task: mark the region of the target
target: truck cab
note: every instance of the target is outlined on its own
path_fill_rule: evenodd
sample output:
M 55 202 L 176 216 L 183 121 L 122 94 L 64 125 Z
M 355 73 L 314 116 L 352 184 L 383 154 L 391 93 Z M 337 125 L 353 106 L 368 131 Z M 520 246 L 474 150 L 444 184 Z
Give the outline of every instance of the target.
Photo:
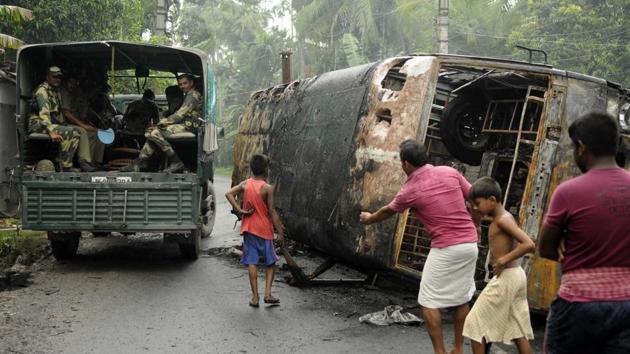
M 37 44 L 23 47 L 18 54 L 15 83 L 15 120 L 3 118 L 2 136 L 15 134 L 17 151 L 8 162 L 3 162 L 4 171 L 2 197 L 6 201 L 18 194 L 23 229 L 47 231 L 54 256 L 58 259 L 70 258 L 76 254 L 82 231 L 101 235 L 112 233 L 163 232 L 166 241 L 178 242 L 183 257 L 193 260 L 198 257 L 200 238 L 209 236 L 214 225 L 215 201 L 213 185 L 213 151 L 217 149 L 215 95 L 216 88 L 213 73 L 206 63 L 206 55 L 199 50 L 115 41 Z M 114 89 L 109 94 L 110 103 L 125 102 L 139 94 L 141 82 L 155 79 L 175 85 L 177 75 L 183 73 L 192 74 L 196 88 L 203 96 L 202 122 L 195 133 L 187 132 L 174 134 L 167 139 L 185 164 L 184 170 L 179 173 L 160 173 L 159 163 L 147 172 L 124 172 L 117 171 L 137 156 L 146 139 L 143 133 L 125 131 L 124 116 L 117 118 L 120 124 L 110 125 L 115 135 L 114 142 L 105 146 L 103 157 L 104 170 L 93 172 L 66 172 L 41 166 L 55 166 L 44 161 L 55 162 L 60 143 L 53 142 L 47 134 L 28 132 L 28 119 L 34 112 L 33 93 L 37 86 L 45 80 L 48 66 L 59 66 L 65 71 L 88 77 L 96 71 L 105 73 L 106 84 Z M 136 84 L 124 85 L 121 81 L 130 79 Z M 10 213 L 16 212 L 7 207 L 1 212 Z M 16 205 L 4 202 L 5 206 Z

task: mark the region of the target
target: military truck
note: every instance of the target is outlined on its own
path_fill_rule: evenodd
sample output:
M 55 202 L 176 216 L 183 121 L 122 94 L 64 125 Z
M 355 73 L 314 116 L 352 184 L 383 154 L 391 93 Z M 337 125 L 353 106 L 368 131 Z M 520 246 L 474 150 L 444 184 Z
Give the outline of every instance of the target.
M 165 241 L 177 242 L 184 258 L 195 260 L 198 256 L 201 237 L 207 237 L 212 231 L 215 214 L 215 198 L 213 186 L 213 151 L 217 148 L 215 96 L 216 88 L 213 74 L 206 62 L 207 56 L 199 50 L 114 41 L 39 44 L 22 47 L 18 53 L 14 97 L 14 107 L 8 106 L 4 109 L 0 129 L 4 155 L 2 159 L 2 214 L 14 214 L 20 205 L 22 228 L 46 231 L 55 257 L 60 260 L 73 257 L 77 251 L 82 231 L 101 235 L 116 232 L 126 233 L 163 232 Z M 159 167 L 151 172 L 122 173 L 116 170 L 136 156 L 145 139 L 143 135 L 126 134 L 124 130 L 118 130 L 113 144 L 106 147 L 103 161 L 110 170 L 94 172 L 77 172 L 43 171 L 36 168 L 40 161 L 54 161 L 59 147 L 47 134 L 30 133 L 27 129 L 29 116 L 33 114 L 32 99 L 34 89 L 46 78 L 47 68 L 52 65 L 60 66 L 64 70 L 90 74 L 94 69 L 107 71 L 109 85 L 116 88 L 116 80 L 135 79 L 138 86 L 137 92 L 111 92 L 111 100 L 116 101 L 116 94 L 139 94 L 140 81 L 151 79 L 171 80 L 175 85 L 177 75 L 183 73 L 193 74 L 196 89 L 202 93 L 204 102 L 201 126 L 195 134 L 189 132 L 171 135 L 168 140 L 185 164 L 184 172 L 169 174 L 159 172 Z M 16 114 L 8 116 L 14 108 Z
M 427 147 L 431 164 L 454 166 L 471 182 L 482 176 L 493 176 L 502 186 L 505 206 L 529 235 L 536 239 L 550 195 L 557 184 L 580 173 L 572 159 L 573 147 L 567 131 L 570 124 L 583 113 L 595 109 L 608 112 L 619 121 L 625 142 L 630 141 L 630 93 L 618 84 L 594 77 L 555 68 L 549 65 L 471 56 L 419 54 L 389 58 L 378 62 L 331 72 L 258 91 L 252 94 L 241 119 L 234 149 L 233 184 L 248 177 L 248 159 L 255 153 L 268 154 L 272 162 L 270 179 L 276 186 L 276 203 L 290 237 L 310 245 L 337 259 L 367 270 L 386 270 L 416 279 L 421 277 L 431 241 L 421 222 L 407 211 L 385 222 L 367 226 L 360 224 L 359 215 L 364 209 L 373 211 L 390 202 L 406 178 L 400 166 L 399 144 L 407 138 L 417 139 Z M 545 311 L 555 295 L 559 280 L 557 263 L 531 255 L 523 264 L 528 274 L 528 294 L 531 308 Z M 487 230 L 485 226 L 479 245 L 480 254 L 475 277 L 479 290 L 489 278 Z M 625 148 L 618 157 L 620 165 L 630 168 Z

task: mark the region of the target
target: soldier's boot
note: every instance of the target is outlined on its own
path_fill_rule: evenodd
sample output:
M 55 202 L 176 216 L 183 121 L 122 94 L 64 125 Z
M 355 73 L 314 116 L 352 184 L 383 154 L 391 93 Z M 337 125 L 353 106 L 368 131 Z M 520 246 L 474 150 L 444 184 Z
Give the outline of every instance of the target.
M 120 172 L 140 172 L 146 170 L 148 165 L 148 160 L 145 158 L 137 158 L 130 164 L 119 169 Z
M 169 173 L 173 173 L 181 171 L 184 167 L 184 164 L 180 159 L 176 153 L 174 153 L 166 158 L 168 158 L 168 166 L 161 172 Z
M 78 163 L 78 167 L 84 172 L 95 172 L 96 170 L 96 168 L 90 163 L 84 160 L 80 160 Z

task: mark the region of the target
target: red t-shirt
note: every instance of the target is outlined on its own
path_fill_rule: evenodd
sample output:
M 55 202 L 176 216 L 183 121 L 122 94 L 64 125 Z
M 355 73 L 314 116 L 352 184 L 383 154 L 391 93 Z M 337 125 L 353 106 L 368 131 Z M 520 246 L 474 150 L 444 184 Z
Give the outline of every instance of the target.
M 262 197 L 262 188 L 268 183 L 264 180 L 250 178 L 245 181 L 243 196 L 243 204 L 242 208 L 245 210 L 253 208 L 254 212 L 249 215 L 244 215 L 241 222 L 240 233 L 243 234 L 247 232 L 264 239 L 273 240 L 274 238 L 274 229 L 269 214 L 269 210 L 265 202 Z
M 424 225 L 431 236 L 431 247 L 441 248 L 464 243 L 476 243 L 478 238 L 476 228 L 468 211 L 465 204 L 471 185 L 457 170 L 446 166 L 435 166 L 427 164 L 413 172 L 388 207 L 395 212 L 401 212 L 409 208 Z
M 611 168 L 607 169 L 593 169 L 580 176 L 560 184 L 552 196 L 545 223 L 560 229 L 566 229 L 565 244 L 566 248 L 565 257 L 561 265 L 564 273 L 577 269 L 603 267 L 630 267 L 630 172 L 620 168 Z

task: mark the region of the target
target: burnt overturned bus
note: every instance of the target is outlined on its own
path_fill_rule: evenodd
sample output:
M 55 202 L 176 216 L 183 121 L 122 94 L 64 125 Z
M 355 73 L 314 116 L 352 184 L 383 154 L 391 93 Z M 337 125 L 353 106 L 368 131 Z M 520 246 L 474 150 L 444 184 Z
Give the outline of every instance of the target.
M 215 105 L 215 82 L 205 54 L 199 50 L 114 41 L 37 44 L 22 47 L 18 53 L 16 75 L 13 85 L 11 112 L 2 111 L 1 140 L 2 152 L 9 151 L 2 159 L 2 201 L 0 212 L 11 215 L 20 210 L 23 229 L 47 231 L 54 256 L 59 259 L 70 258 L 76 254 L 82 232 L 90 232 L 101 237 L 111 233 L 164 232 L 164 240 L 178 243 L 183 257 L 193 260 L 198 258 L 200 238 L 210 234 L 214 225 L 215 203 L 213 184 L 213 152 L 216 148 Z M 61 145 L 53 141 L 48 134 L 28 131 L 29 117 L 38 113 L 32 103 L 34 89 L 46 79 L 46 72 L 52 64 L 61 67 L 68 77 L 84 75 L 90 87 L 96 84 L 89 79 L 99 76 L 98 87 L 113 85 L 115 80 L 131 79 L 134 83 L 123 87 L 129 87 L 128 95 L 122 95 L 126 103 L 133 97 L 140 98 L 140 83 L 158 79 L 175 86 L 178 74 L 187 73 L 194 78 L 195 87 L 202 95 L 202 110 L 198 129 L 170 135 L 166 138 L 183 162 L 185 168 L 179 173 L 166 173 L 157 168 L 144 172 L 122 172 L 118 170 L 137 157 L 146 139 L 144 132 L 146 127 L 139 130 L 130 129 L 123 115 L 121 125 L 114 127 L 115 139 L 104 147 L 103 162 L 106 170 L 93 172 L 42 170 L 38 168 L 46 160 L 52 167 Z M 115 110 L 110 101 L 121 102 L 114 93 L 109 99 L 105 91 L 97 94 Z M 157 158 L 153 162 L 159 166 L 165 159 Z
M 595 109 L 606 111 L 618 118 L 624 134 L 629 133 L 628 92 L 616 84 L 597 78 L 557 69 L 550 66 L 495 59 L 449 55 L 416 55 L 392 58 L 379 62 L 332 72 L 255 92 L 251 97 L 242 116 L 234 150 L 233 184 L 248 177 L 248 158 L 255 153 L 264 153 L 271 157 L 271 180 L 276 186 L 276 203 L 291 238 L 308 244 L 332 256 L 361 268 L 386 269 L 420 279 L 431 242 L 421 223 L 409 211 L 382 223 L 366 226 L 359 223 L 359 211 L 376 209 L 390 202 L 406 178 L 400 166 L 397 146 L 407 138 L 414 138 L 426 144 L 431 164 L 454 166 L 471 182 L 482 176 L 492 176 L 501 184 L 506 208 L 532 238 L 536 238 L 550 196 L 555 185 L 580 173 L 572 161 L 572 146 L 567 132 L 569 124 L 584 112 Z M 559 275 L 558 264 L 531 255 L 522 262 L 528 274 L 528 295 L 532 309 L 546 310 L 557 290 Z M 475 278 L 480 290 L 489 278 L 487 239 L 487 229 L 484 225 L 479 243 L 479 256 Z M 626 164 L 625 151 L 619 163 Z

